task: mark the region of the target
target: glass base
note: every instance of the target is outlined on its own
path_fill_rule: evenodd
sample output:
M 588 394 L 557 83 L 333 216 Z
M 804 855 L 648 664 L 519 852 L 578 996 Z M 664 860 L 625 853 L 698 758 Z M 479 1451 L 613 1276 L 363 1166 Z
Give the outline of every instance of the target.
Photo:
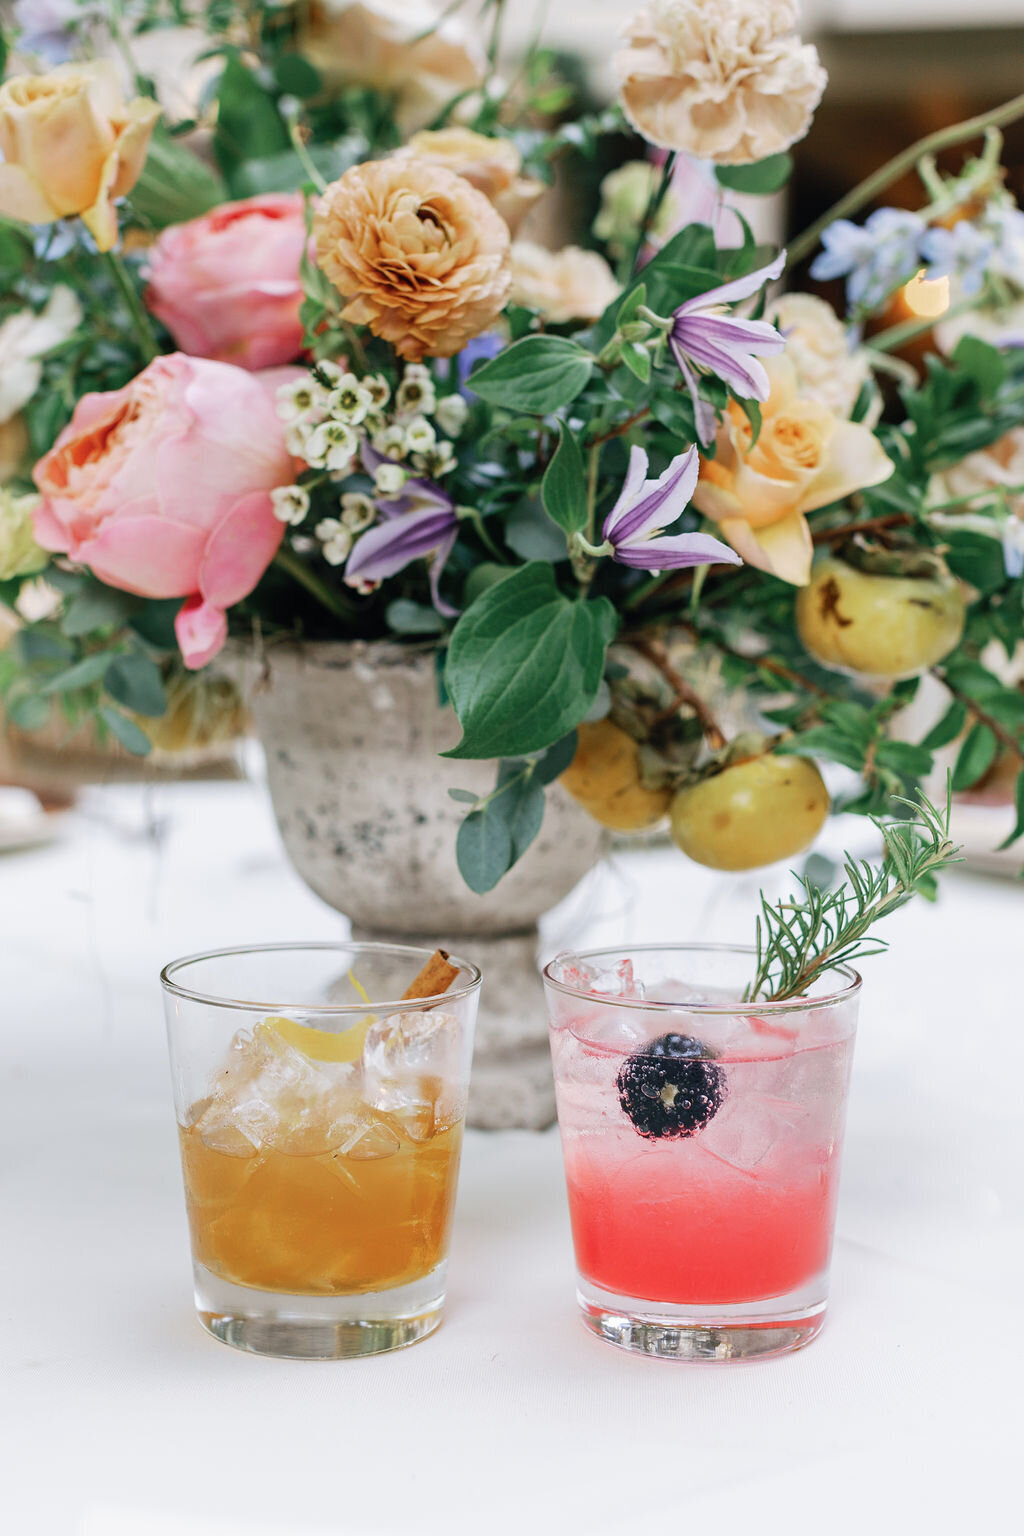
M 435 1332 L 443 1319 L 445 1263 L 417 1281 L 388 1290 L 345 1296 L 322 1296 L 276 1293 L 240 1286 L 219 1277 L 200 1264 L 194 1263 L 196 1312 L 203 1327 L 218 1340 L 239 1349 L 266 1356 L 311 1360 L 345 1359 L 371 1355 L 406 1347 Z
M 824 1323 L 826 1303 L 823 1284 L 810 1285 L 787 1295 L 753 1303 L 710 1306 L 676 1305 L 633 1299 L 604 1291 L 579 1275 L 577 1297 L 585 1325 L 600 1338 L 623 1349 L 665 1359 L 703 1362 L 741 1360 L 778 1356 L 803 1347 L 819 1333 Z

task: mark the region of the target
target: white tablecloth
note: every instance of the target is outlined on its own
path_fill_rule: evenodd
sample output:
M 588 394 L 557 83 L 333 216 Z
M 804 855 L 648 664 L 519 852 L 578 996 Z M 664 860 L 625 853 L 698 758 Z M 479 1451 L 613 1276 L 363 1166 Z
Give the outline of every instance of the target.
M 507 1536 L 513 1533 L 949 1531 L 1017 1528 L 1023 1375 L 1020 1312 L 1024 1273 L 1021 968 L 1024 890 L 961 873 L 949 880 L 937 910 L 918 902 L 890 922 L 893 953 L 869 963 L 846 1152 L 829 1322 L 809 1349 L 778 1362 L 691 1366 L 630 1357 L 591 1338 L 576 1319 L 569 1236 L 556 1135 L 469 1135 L 460 1190 L 447 1319 L 436 1337 L 392 1357 L 315 1365 L 249 1357 L 210 1340 L 192 1317 L 188 1250 L 156 974 L 168 957 L 221 943 L 338 935 L 342 921 L 304 889 L 285 861 L 262 788 L 252 784 L 91 790 L 53 846 L 0 858 L 0 1528 L 14 1536 Z M 548 941 L 749 936 L 757 881 L 709 875 L 662 850 L 618 855 L 555 918 Z

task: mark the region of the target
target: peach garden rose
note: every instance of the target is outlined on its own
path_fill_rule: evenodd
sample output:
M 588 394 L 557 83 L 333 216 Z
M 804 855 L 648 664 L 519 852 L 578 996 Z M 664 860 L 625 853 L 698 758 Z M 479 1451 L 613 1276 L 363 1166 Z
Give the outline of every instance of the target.
M 30 223 L 43 224 L 76 215 L 81 216 L 101 251 L 111 250 L 118 236 L 114 203 L 133 189 L 144 167 L 150 137 L 160 110 L 156 102 L 140 97 L 124 102 L 116 68 L 108 59 L 62 65 L 45 74 L 15 76 L 0 86 L 0 215 Z
M 288 363 L 299 356 L 304 332 L 299 317 L 302 294 L 299 267 L 306 240 L 302 196 L 297 193 L 273 193 L 221 205 L 197 219 L 164 230 L 148 253 L 146 302 L 183 351 L 256 370 Z
M 791 360 L 784 355 L 762 359 L 770 381 L 770 394 L 761 407 L 762 427 L 756 444 L 748 417 L 738 402 L 731 401 L 717 430 L 715 458 L 702 460 L 700 478 L 692 500 L 695 507 L 718 525 L 720 532 L 746 563 L 800 587 L 809 580 L 813 546 L 805 514 L 837 501 L 857 490 L 885 482 L 895 467 L 872 432 L 864 425 L 840 419 L 823 404 L 799 396 L 796 371 Z
M 249 373 L 231 365 L 177 354 L 159 357 L 121 390 L 83 396 L 53 448 L 35 465 L 34 478 L 42 499 L 34 514 L 35 537 L 44 549 L 65 553 L 111 587 L 150 598 L 186 598 L 174 624 L 186 666 L 200 668 L 223 646 L 227 631 L 226 610 L 251 592 L 278 549 L 285 527 L 274 515 L 270 491 L 291 480 L 293 466 L 268 388 Z
M 375 334 L 392 343 L 400 356 L 414 363 L 426 356 L 450 357 L 489 326 L 504 307 L 510 284 L 508 227 L 482 192 L 448 168 L 414 158 L 396 158 L 356 165 L 325 190 L 317 209 L 313 228 L 317 262 L 330 281 L 348 301 L 341 315 L 352 324 L 365 324 Z

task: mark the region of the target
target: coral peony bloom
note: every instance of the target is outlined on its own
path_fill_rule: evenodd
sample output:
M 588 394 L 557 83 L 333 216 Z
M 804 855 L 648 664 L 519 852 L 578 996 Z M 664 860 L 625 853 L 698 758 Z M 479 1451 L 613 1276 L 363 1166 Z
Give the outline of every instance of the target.
M 275 517 L 270 492 L 293 478 L 293 467 L 267 386 L 240 368 L 177 354 L 157 358 L 121 391 L 84 395 L 53 448 L 37 463 L 33 475 L 43 499 L 35 514 L 35 534 L 42 548 L 65 553 L 110 586 L 146 597 L 187 599 L 176 619 L 176 632 L 187 667 L 201 667 L 221 648 L 227 635 L 226 609 L 249 594 L 278 550 L 285 526 Z
M 692 504 L 719 525 L 721 532 L 747 563 L 795 585 L 806 585 L 810 574 L 812 542 L 804 514 L 842 499 L 853 491 L 884 482 L 895 468 L 868 427 L 839 419 L 822 404 L 798 397 L 796 369 L 785 355 L 764 360 L 772 390 L 761 408 L 763 426 L 753 447 L 751 425 L 741 405 L 731 401 L 718 429 L 716 458 L 704 461 Z
M 193 356 L 211 358 L 255 371 L 295 360 L 302 347 L 303 329 L 298 315 L 302 297 L 299 267 L 306 240 L 302 197 L 298 194 L 268 194 L 220 206 L 195 220 L 165 229 L 148 253 L 146 302 L 182 350 Z
M 129 193 L 142 172 L 153 127 L 161 111 L 155 102 L 139 97 L 124 103 L 115 65 L 106 59 L 62 65 L 45 74 L 15 76 L 0 86 L 0 214 L 29 223 L 47 223 L 80 214 L 102 251 L 110 250 L 118 239 L 114 200 Z
M 494 138 L 465 127 L 456 126 L 434 131 L 425 130 L 413 135 L 406 146 L 395 152 L 395 158 L 414 158 L 445 167 L 468 180 L 487 197 L 514 234 L 525 215 L 545 192 L 545 184 L 539 180 L 521 175 L 522 157 L 513 140 Z
M 409 134 L 433 121 L 454 98 L 483 84 L 488 64 L 481 45 L 467 33 L 460 20 L 427 0 L 316 0 L 301 9 L 304 13 L 299 36 L 300 48 L 329 82 L 364 85 L 394 96 L 396 123 L 402 134 Z
M 752 163 L 784 150 L 805 135 L 828 80 L 815 48 L 793 34 L 798 12 L 793 0 L 651 0 L 624 28 L 626 44 L 614 58 L 623 110 L 630 123 L 649 143 L 722 164 Z
M 511 247 L 511 302 L 535 310 L 552 323 L 562 323 L 577 319 L 596 320 L 619 294 L 620 288 L 607 262 L 598 253 L 573 246 L 554 252 L 532 242 L 517 241 Z
M 509 290 L 509 231 L 482 192 L 448 169 L 409 157 L 355 165 L 323 193 L 314 221 L 317 262 L 330 280 L 348 301 L 342 318 L 363 325 L 394 345 L 401 356 L 417 363 L 425 356 L 451 356 L 490 325 L 504 306 Z

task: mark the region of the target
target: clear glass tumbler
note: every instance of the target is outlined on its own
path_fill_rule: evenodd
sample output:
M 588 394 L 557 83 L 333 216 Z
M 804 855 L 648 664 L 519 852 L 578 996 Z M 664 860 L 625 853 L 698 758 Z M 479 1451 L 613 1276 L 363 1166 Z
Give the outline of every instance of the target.
M 255 1353 L 298 1358 L 343 1358 L 399 1348 L 432 1333 L 441 1319 L 480 977 L 474 965 L 451 958 L 457 973 L 446 991 L 409 1000 L 403 996 L 431 955 L 411 946 L 351 943 L 258 946 L 190 956 L 167 965 L 162 978 L 194 1266 L 196 1307 L 202 1324 L 219 1340 Z
M 742 993 L 753 972 L 753 951 L 739 946 L 634 946 L 558 956 L 545 970 L 557 1100 L 583 1319 L 598 1336 L 625 1348 L 676 1359 L 717 1360 L 780 1354 L 809 1343 L 823 1324 L 838 1191 L 841 1147 L 861 978 L 840 965 L 811 996 L 791 1001 L 743 1004 Z

